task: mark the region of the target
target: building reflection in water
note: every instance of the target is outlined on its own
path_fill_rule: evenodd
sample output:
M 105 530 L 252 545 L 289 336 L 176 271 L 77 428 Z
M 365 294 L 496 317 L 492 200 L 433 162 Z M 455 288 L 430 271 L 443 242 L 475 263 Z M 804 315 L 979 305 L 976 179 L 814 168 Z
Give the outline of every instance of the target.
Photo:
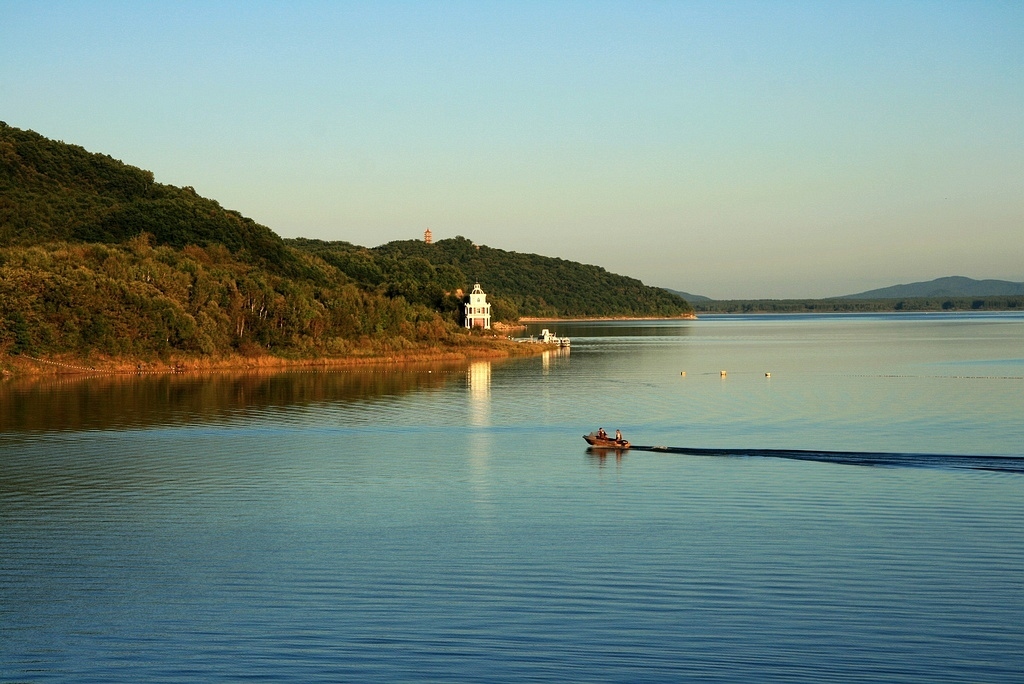
M 470 461 L 470 479 L 481 520 L 493 520 L 494 514 L 491 499 L 489 468 L 492 435 L 489 430 L 491 407 L 490 403 L 491 361 L 478 361 L 470 363 L 467 372 L 470 429 L 468 433 Z
M 570 347 L 564 347 L 554 350 L 550 350 L 542 352 L 542 371 L 545 376 L 549 374 L 553 363 L 557 364 L 560 360 L 567 360 L 570 352 Z
M 467 380 L 469 389 L 470 423 L 475 426 L 490 426 L 490 401 L 491 361 L 478 361 L 470 363 L 467 374 Z

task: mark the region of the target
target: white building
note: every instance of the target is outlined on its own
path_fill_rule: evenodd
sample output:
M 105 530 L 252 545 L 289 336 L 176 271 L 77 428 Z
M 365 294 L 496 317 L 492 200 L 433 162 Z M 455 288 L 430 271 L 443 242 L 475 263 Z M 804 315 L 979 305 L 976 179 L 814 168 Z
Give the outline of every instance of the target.
M 491 306 L 486 300 L 486 295 L 481 288 L 479 283 L 476 283 L 469 297 L 469 301 L 464 306 L 464 327 L 469 328 L 479 327 L 486 329 L 491 329 Z

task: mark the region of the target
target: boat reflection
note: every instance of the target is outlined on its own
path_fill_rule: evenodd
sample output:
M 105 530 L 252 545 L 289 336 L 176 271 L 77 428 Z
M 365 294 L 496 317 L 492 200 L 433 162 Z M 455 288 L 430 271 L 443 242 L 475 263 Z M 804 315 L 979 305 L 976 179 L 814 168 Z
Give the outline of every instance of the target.
M 588 447 L 586 450 L 588 460 L 600 467 L 604 467 L 609 459 L 609 457 L 614 457 L 615 464 L 620 465 L 627 451 L 622 449 L 614 449 L 602 447 Z

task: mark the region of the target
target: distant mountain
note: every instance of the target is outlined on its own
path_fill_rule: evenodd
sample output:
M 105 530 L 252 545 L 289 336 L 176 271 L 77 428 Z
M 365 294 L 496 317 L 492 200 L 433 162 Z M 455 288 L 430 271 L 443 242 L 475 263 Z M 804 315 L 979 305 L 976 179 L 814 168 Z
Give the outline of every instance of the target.
M 960 276 L 938 278 L 931 281 L 896 285 L 840 297 L 840 299 L 895 299 L 921 297 L 965 297 L 1010 296 L 1024 295 L 1024 283 L 990 279 L 978 280 Z
M 668 288 L 662 288 L 670 293 L 680 297 L 690 302 L 703 302 L 712 301 L 712 299 L 706 296 L 691 294 L 686 292 L 675 290 Z

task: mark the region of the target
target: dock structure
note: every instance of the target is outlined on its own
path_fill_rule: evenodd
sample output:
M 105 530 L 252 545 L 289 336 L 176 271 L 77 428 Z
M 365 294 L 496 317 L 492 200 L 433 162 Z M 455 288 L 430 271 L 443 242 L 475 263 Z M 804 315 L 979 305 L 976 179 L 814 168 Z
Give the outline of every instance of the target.
M 563 348 L 568 348 L 572 345 L 569 337 L 561 337 L 547 329 L 543 329 L 539 336 L 531 336 L 527 338 L 516 338 L 517 342 L 555 344 Z
M 570 347 L 570 339 L 567 337 L 560 337 L 556 334 L 551 332 L 547 329 L 542 329 L 540 336 L 540 341 L 544 343 L 557 344 L 563 347 Z

